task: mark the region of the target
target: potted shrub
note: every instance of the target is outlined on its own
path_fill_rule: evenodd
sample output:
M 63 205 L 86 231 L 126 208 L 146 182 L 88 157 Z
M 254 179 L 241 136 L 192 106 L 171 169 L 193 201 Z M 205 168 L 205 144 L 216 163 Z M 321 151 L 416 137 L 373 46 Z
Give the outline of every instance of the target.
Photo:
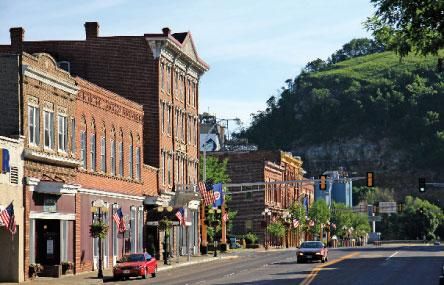
M 257 242 L 258 238 L 256 234 L 249 232 L 244 237 L 245 240 L 247 245 L 247 248 L 256 248 L 257 246 Z
M 102 221 L 94 221 L 90 226 L 90 236 L 94 238 L 98 238 L 102 239 L 102 240 L 106 238 L 108 231 L 109 226 L 105 223 Z
M 39 273 L 43 270 L 43 266 L 41 264 L 37 263 L 33 263 L 29 265 L 29 276 L 32 280 L 33 279 L 38 276 L 36 275 Z
M 61 263 L 62 269 L 62 274 L 64 275 L 68 274 L 72 274 L 73 272 L 73 263 L 69 261 L 67 262 L 63 262 Z

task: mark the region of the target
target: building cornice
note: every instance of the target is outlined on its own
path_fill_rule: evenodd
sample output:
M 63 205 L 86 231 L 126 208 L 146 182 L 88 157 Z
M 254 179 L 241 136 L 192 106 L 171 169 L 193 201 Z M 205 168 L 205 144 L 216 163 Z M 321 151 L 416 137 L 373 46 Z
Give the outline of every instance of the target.
M 58 155 L 46 153 L 41 152 L 29 149 L 25 149 L 24 152 L 24 157 L 25 159 L 38 161 L 40 162 L 51 163 L 58 165 L 74 168 L 75 168 L 81 165 L 81 161 L 76 159 L 64 157 Z
M 124 199 L 138 201 L 144 201 L 146 197 L 142 196 L 137 196 L 124 194 L 113 192 L 98 190 L 93 189 L 79 188 L 78 191 L 79 194 L 83 194 L 90 195 L 106 197 L 111 198 Z

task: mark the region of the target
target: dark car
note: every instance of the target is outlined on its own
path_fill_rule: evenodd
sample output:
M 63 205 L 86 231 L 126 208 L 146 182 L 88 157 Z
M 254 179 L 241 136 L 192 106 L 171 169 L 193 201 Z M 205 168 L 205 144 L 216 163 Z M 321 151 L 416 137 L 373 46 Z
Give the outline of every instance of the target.
M 150 273 L 152 277 L 156 277 L 157 267 L 157 260 L 146 253 L 133 253 L 125 256 L 117 262 L 117 264 L 113 269 L 113 276 L 115 280 L 124 279 L 130 277 L 136 277 L 140 276 L 145 279 L 146 279 Z
M 296 253 L 297 258 L 297 262 L 300 263 L 308 261 L 318 260 L 322 262 L 323 263 L 327 261 L 328 261 L 328 250 L 321 241 L 304 241 L 298 249 Z

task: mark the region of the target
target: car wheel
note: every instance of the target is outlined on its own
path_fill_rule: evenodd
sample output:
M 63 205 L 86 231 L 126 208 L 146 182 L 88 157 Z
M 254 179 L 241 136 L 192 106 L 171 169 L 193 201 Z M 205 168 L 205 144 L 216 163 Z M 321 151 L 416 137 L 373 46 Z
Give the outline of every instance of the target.
M 153 278 L 156 277 L 157 270 L 157 266 L 156 266 L 153 273 L 151 275 Z
M 297 261 L 297 263 L 303 263 L 303 260 L 298 258 Z

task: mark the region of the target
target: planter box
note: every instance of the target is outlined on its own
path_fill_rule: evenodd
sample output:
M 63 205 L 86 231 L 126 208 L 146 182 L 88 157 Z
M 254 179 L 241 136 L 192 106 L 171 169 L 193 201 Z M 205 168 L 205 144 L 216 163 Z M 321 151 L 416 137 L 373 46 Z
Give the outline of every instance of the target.
M 61 275 L 62 277 L 62 266 L 60 265 L 55 265 L 49 266 L 51 265 L 46 265 L 40 273 L 38 273 L 38 276 L 45 277 L 52 277 L 59 278 Z
M 247 248 L 255 249 L 260 248 L 260 245 L 258 244 L 247 244 L 246 247 Z

